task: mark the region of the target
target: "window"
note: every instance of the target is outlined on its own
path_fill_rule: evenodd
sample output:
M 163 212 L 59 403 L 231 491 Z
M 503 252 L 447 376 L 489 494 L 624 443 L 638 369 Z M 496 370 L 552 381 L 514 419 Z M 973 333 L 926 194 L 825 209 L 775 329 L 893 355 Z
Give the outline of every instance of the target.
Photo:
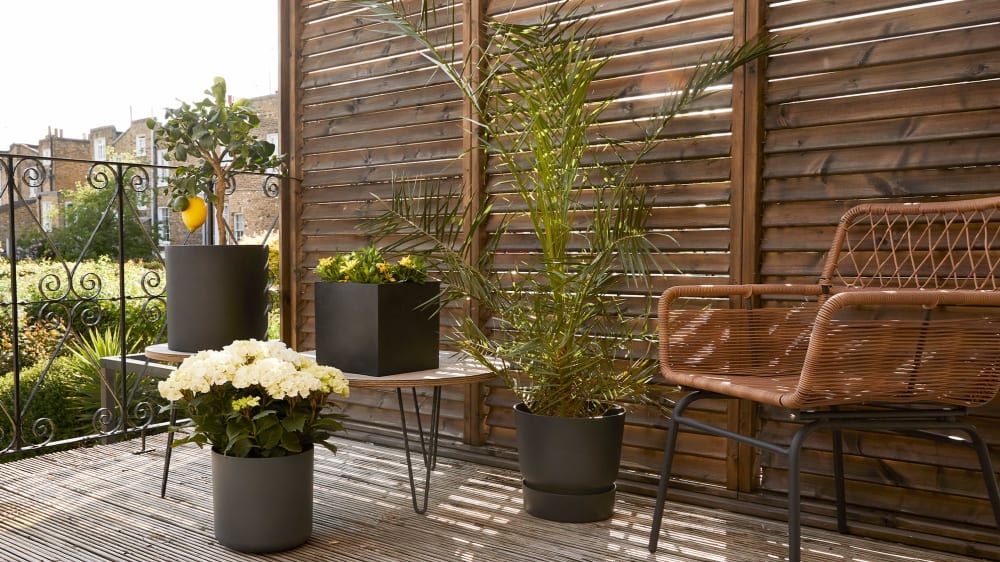
M 53 221 L 56 210 L 51 199 L 49 198 L 41 198 L 41 209 L 42 227 L 45 232 L 51 232 L 53 229 Z
M 38 189 L 40 182 L 41 174 L 43 173 L 41 169 L 35 166 L 31 166 L 26 171 L 23 177 L 26 181 L 29 189 L 29 198 L 35 198 L 38 194 Z M 23 191 L 21 191 L 22 195 Z
M 146 211 L 148 208 L 149 198 L 149 191 L 145 189 L 142 189 L 134 192 L 135 198 L 136 211 Z M 145 187 L 143 184 L 143 188 Z
M 145 135 L 138 135 L 135 139 L 135 156 L 145 156 L 147 153 L 147 144 Z
M 166 185 L 170 176 L 170 169 L 157 168 L 156 173 L 156 186 L 162 186 Z M 166 149 L 158 149 L 156 155 L 157 156 L 155 164 L 162 166 L 167 164 L 166 153 Z
M 157 230 L 160 244 L 164 245 L 169 244 L 170 237 L 169 218 L 170 220 L 169 207 L 165 206 L 161 206 L 157 208 Z
M 52 178 L 53 170 L 53 163 L 51 160 L 47 160 L 43 165 L 47 178 Z M 42 153 L 43 159 L 48 159 L 52 157 L 52 153 L 50 148 L 43 148 Z M 31 196 L 34 197 L 37 190 L 34 186 L 31 190 Z M 50 189 L 55 189 L 52 186 L 51 179 L 49 179 L 50 183 Z
M 266 136 L 266 141 L 274 145 L 275 149 L 274 153 L 275 155 L 280 154 L 279 142 L 279 138 L 280 138 L 278 133 L 268 133 Z M 277 174 L 278 172 L 278 168 L 269 168 L 266 173 Z
M 106 139 L 103 137 L 95 137 L 93 145 L 94 155 L 94 160 L 106 160 Z
M 233 229 L 234 235 L 236 239 L 236 242 L 240 242 L 244 236 L 246 224 L 245 223 L 245 216 L 241 213 L 233 213 L 232 217 Z

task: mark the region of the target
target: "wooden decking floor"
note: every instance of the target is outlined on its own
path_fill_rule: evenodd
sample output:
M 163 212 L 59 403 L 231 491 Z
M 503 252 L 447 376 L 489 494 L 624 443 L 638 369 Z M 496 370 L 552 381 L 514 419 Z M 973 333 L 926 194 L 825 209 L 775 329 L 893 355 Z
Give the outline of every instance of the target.
M 337 455 L 316 451 L 314 534 L 306 544 L 289 552 L 267 555 L 245 555 L 219 546 L 213 537 L 209 453 L 194 446 L 175 448 L 167 499 L 158 497 L 164 442 L 162 434 L 149 441 L 154 452 L 136 455 L 137 441 L 62 452 L 0 465 L 0 561 L 218 561 L 255 560 L 306 561 L 533 561 L 574 561 L 750 562 L 784 560 L 786 528 L 782 523 L 673 503 L 668 505 L 659 551 L 652 555 L 646 549 L 653 499 L 619 492 L 613 519 L 593 524 L 561 524 L 538 519 L 523 513 L 518 473 L 442 457 L 433 476 L 428 514 L 419 516 L 412 510 L 402 451 L 342 438 Z M 807 561 L 869 562 L 966 562 L 974 559 L 805 528 L 803 558 Z

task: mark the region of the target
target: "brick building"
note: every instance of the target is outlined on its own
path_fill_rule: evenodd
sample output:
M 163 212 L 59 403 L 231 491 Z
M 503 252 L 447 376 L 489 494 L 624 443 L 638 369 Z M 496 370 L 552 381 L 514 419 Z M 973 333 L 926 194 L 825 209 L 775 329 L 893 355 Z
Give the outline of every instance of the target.
M 90 162 L 66 162 L 47 158 L 106 161 L 112 155 L 127 155 L 139 163 L 157 166 L 169 166 L 175 163 L 165 161 L 164 150 L 156 149 L 154 133 L 146 126 L 146 118 L 132 120 L 126 130 L 120 132 L 113 125 L 92 128 L 84 139 L 64 138 L 61 130 L 52 131 L 36 144 L 11 144 L 9 153 L 39 158 L 45 170 L 42 185 L 26 188 L 19 198 L 15 197 L 15 228 L 20 232 L 41 227 L 48 230 L 60 225 L 65 202 L 64 192 L 76 189 L 77 183 L 85 184 Z M 238 240 L 244 237 L 259 235 L 270 229 L 278 215 L 278 198 L 264 196 L 262 177 L 254 176 L 237 178 L 236 191 L 228 197 L 226 217 Z M 190 234 L 181 221 L 180 215 L 169 210 L 166 182 L 170 169 L 151 169 L 151 183 L 156 186 L 139 199 L 140 213 L 159 234 L 161 247 L 171 243 L 188 244 L 201 243 L 207 239 L 206 225 Z M 278 145 L 279 133 L 279 110 L 277 93 L 248 99 L 260 116 L 260 126 L 256 131 L 257 136 Z M 5 252 L 9 243 L 8 221 L 0 221 L 0 234 Z M 9 203 L 6 197 L 0 204 L 0 213 L 7 213 Z
M 28 157 L 15 171 L 18 190 L 6 193 L 0 204 L 0 212 L 7 216 L 13 196 L 15 233 L 41 229 L 48 230 L 60 225 L 63 200 L 60 194 L 66 191 L 75 189 L 77 182 L 85 178 L 90 165 L 86 162 L 63 161 L 58 159 L 86 160 L 90 158 L 90 144 L 89 140 L 65 138 L 61 129 L 51 130 L 35 144 L 17 143 L 10 145 L 8 153 Z M 11 250 L 9 220 L 0 221 L 0 248 L 5 256 Z

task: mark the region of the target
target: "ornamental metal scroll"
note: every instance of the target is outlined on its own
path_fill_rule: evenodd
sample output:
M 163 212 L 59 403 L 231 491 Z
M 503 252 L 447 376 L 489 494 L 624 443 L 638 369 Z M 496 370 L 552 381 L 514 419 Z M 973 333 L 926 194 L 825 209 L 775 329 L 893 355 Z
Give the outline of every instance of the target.
M 0 456 L 74 445 L 92 440 L 142 435 L 165 427 L 167 416 L 160 411 L 165 402 L 157 395 L 153 373 L 163 368 L 136 359 L 146 344 L 165 341 L 166 288 L 157 209 L 168 201 L 161 180 L 175 168 L 127 161 L 97 161 L 0 153 L 0 438 Z M 263 178 L 262 191 L 266 198 L 278 197 L 281 174 L 251 174 Z M 278 223 L 276 217 L 260 225 L 266 245 Z M 61 392 L 71 399 L 54 412 L 48 403 Z M 73 172 L 74 189 L 53 189 L 57 176 L 65 183 Z M 226 190 L 231 193 L 246 184 L 231 177 Z M 124 367 L 119 371 L 102 367 L 103 359 Z M 90 222 L 67 223 L 81 216 L 89 217 Z

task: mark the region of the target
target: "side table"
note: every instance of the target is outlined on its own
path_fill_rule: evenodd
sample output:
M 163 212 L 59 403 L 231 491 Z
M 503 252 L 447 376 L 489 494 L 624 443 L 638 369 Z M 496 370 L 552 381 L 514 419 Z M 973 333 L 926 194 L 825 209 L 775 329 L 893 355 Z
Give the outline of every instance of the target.
M 439 368 L 381 376 L 370 376 L 344 372 L 351 388 L 395 388 L 400 416 L 412 503 L 415 513 L 422 514 L 426 513 L 432 471 L 436 466 L 439 431 L 441 391 L 444 386 L 471 384 L 488 380 L 493 377 L 491 371 L 472 358 L 457 352 L 439 351 Z M 418 494 L 411 455 L 411 442 L 406 420 L 403 393 L 403 389 L 410 389 L 417 422 L 416 434 L 424 463 L 423 500 L 418 504 Z M 429 424 L 426 433 L 423 427 L 417 395 L 417 388 L 429 388 L 433 391 Z M 302 354 L 315 358 L 315 351 L 307 351 Z
M 444 386 L 471 384 L 491 379 L 493 375 L 488 369 L 472 358 L 456 352 L 440 351 L 438 368 L 377 377 L 344 372 L 351 388 L 395 388 L 400 417 L 412 504 L 416 513 L 424 514 L 427 508 L 432 471 L 436 466 L 439 431 L 441 392 Z M 150 366 L 156 365 L 154 377 L 165 378 L 175 369 L 177 364 L 193 353 L 170 350 L 166 344 L 155 344 L 145 348 L 145 358 Z M 418 490 L 412 458 L 411 432 L 407 426 L 403 392 L 405 388 L 410 390 L 417 422 L 415 437 L 418 441 L 424 466 L 422 500 L 418 501 Z M 426 431 L 423 424 L 417 394 L 417 388 L 430 388 L 432 393 L 430 417 Z M 169 431 L 165 455 L 161 487 L 161 497 L 165 497 L 173 440 L 173 431 Z M 102 358 L 102 364 L 107 368 L 120 367 L 120 362 L 112 358 Z M 171 409 L 171 426 L 176 422 L 175 410 Z M 307 351 L 302 354 L 315 359 L 315 351 Z

